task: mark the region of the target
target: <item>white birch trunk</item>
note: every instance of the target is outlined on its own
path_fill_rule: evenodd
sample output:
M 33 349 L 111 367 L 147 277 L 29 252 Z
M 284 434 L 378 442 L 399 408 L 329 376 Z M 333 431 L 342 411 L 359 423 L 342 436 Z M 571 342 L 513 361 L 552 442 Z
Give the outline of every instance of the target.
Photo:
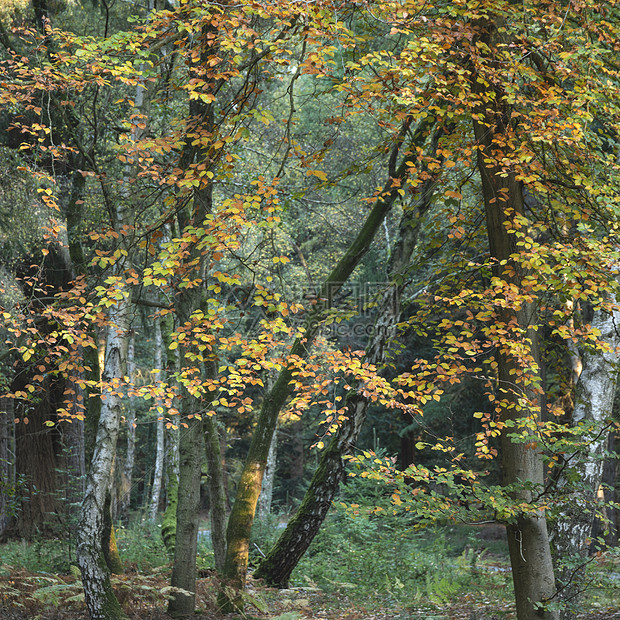
M 114 462 L 122 408 L 122 383 L 126 372 L 129 296 L 121 285 L 117 303 L 109 308 L 107 335 L 102 379 L 104 384 L 100 414 L 95 446 L 88 477 L 78 530 L 77 557 L 82 577 L 86 603 L 92 620 L 116 620 L 125 616 L 112 590 L 103 552 L 102 539 L 104 527 L 104 507 Z
M 278 430 L 276 426 L 271 442 L 262 483 L 261 493 L 260 493 L 257 506 L 257 513 L 260 520 L 265 519 L 270 514 L 273 494 L 273 490 L 277 460 L 277 440 Z
M 131 497 L 131 491 L 133 483 L 133 473 L 135 458 L 136 426 L 135 407 L 134 397 L 128 397 L 126 411 L 126 430 L 127 434 L 126 447 L 126 455 L 123 470 L 123 490 L 121 499 L 120 514 L 123 521 L 127 523 Z M 131 330 L 128 341 L 127 364 L 127 374 L 131 385 L 133 385 L 135 378 L 135 332 Z
M 157 408 L 156 412 L 157 416 L 156 429 L 157 441 L 153 481 L 151 495 L 149 515 L 152 522 L 156 520 L 159 504 L 162 485 L 164 466 L 164 441 L 165 437 L 164 428 L 163 400 L 159 397 L 156 402 Z M 155 383 L 161 383 L 163 376 L 163 343 L 160 318 L 156 318 L 154 326 L 155 332 L 155 362 L 156 370 L 154 374 Z
M 584 433 L 576 439 L 582 444 L 575 452 L 566 457 L 563 473 L 558 482 L 560 492 L 564 491 L 565 500 L 557 521 L 553 538 L 559 590 L 558 597 L 566 603 L 566 608 L 562 613 L 563 618 L 574 618 L 571 606 L 575 608 L 578 604 L 583 586 L 584 564 L 587 560 L 588 550 L 587 546 L 594 519 L 594 507 L 598 490 L 601 484 L 604 460 L 604 451 L 609 434 L 603 430 L 605 420 L 611 417 L 616 390 L 618 369 L 618 348 L 620 341 L 617 331 L 620 321 L 620 313 L 617 309 L 611 312 L 597 310 L 591 323 L 594 329 L 600 330 L 600 342 L 606 350 L 587 351 L 583 357 L 583 368 L 576 386 L 576 397 L 572 424 Z

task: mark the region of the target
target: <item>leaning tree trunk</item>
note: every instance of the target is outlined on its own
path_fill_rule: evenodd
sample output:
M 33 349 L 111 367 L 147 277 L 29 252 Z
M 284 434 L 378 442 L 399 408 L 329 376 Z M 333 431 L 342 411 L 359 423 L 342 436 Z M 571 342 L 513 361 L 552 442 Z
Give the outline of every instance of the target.
M 519 340 L 521 359 L 511 349 L 512 342 L 498 342 L 498 399 L 502 404 L 504 426 L 501 437 L 503 484 L 516 486 L 513 496 L 515 502 L 532 503 L 536 489 L 543 489 L 543 460 L 536 443 L 515 441 L 511 434 L 517 432 L 520 426 L 537 423 L 540 416 L 540 404 L 536 392 L 539 352 L 535 304 L 522 299 L 510 307 L 498 307 L 497 320 L 513 340 Z M 505 97 L 495 80 L 473 71 L 472 88 L 479 101 L 473 123 L 477 145 L 477 166 L 481 177 L 490 255 L 494 259 L 493 274 L 505 287 L 520 290 L 524 271 L 513 256 L 519 253 L 515 236 L 509 232 L 514 217 L 523 214 L 523 189 L 505 160 L 507 145 L 512 141 L 511 128 L 504 123 L 512 117 Z M 531 509 L 521 513 L 507 528 L 518 620 L 532 620 L 536 618 L 557 619 L 557 611 L 547 611 L 541 607 L 555 595 L 555 582 L 545 515 L 543 510 Z M 497 43 L 498 27 L 489 20 L 485 20 L 482 39 L 489 50 Z M 491 69 L 499 69 L 490 58 Z M 482 85 L 495 82 L 495 86 Z
M 605 421 L 611 417 L 616 390 L 618 370 L 618 348 L 620 341 L 617 330 L 620 323 L 620 310 L 609 312 L 601 309 L 596 311 L 592 323 L 593 329 L 600 330 L 599 341 L 605 348 L 586 352 L 583 357 L 583 369 L 576 386 L 576 396 L 572 425 L 583 433 L 576 439 L 581 446 L 565 460 L 558 486 L 565 495 L 565 502 L 557 520 L 553 539 L 558 583 L 558 598 L 566 604 L 561 613 L 562 618 L 573 618 L 583 593 L 588 551 L 587 545 L 594 521 L 596 497 L 601 484 L 605 449 L 609 433 L 604 430 Z
M 292 389 L 293 367 L 288 365 L 283 368 L 271 389 L 265 394 L 239 483 L 236 498 L 229 519 L 227 531 L 227 550 L 224 574 L 235 595 L 221 597 L 221 604 L 225 610 L 232 611 L 242 608 L 242 598 L 240 594 L 245 585 L 248 561 L 250 535 L 270 447 L 279 414 Z M 319 328 L 324 311 L 366 253 L 376 233 L 398 196 L 400 189 L 409 169 L 405 157 L 400 165 L 396 165 L 402 143 L 409 130 L 412 118 L 408 117 L 403 125 L 389 160 L 389 179 L 376 201 L 358 235 L 323 284 L 318 297 L 321 301 L 307 319 L 303 327 L 303 338 L 298 338 L 292 346 L 290 356 L 296 359 L 306 359 L 313 341 Z M 416 144 L 420 136 L 427 133 L 431 120 L 427 118 L 420 122 L 413 132 L 412 144 Z
M 270 586 L 287 587 L 292 572 L 318 532 L 329 510 L 345 474 L 344 458 L 354 447 L 366 418 L 371 399 L 362 395 L 362 389 L 350 391 L 346 398 L 346 415 L 335 436 L 321 455 L 319 463 L 299 508 L 269 553 L 261 562 L 254 577 L 263 578 Z M 406 284 L 405 272 L 417 243 L 422 218 L 431 206 L 435 180 L 424 172 L 426 179 L 418 188 L 416 201 L 404 212 L 401 220 L 398 237 L 391 250 L 388 276 L 391 282 L 399 282 L 388 287 L 380 303 L 372 337 L 366 348 L 364 360 L 378 367 L 383 363 L 389 341 L 394 336 L 399 318 L 399 301 Z M 429 152 L 435 154 L 443 129 L 435 132 L 431 141 Z
M 109 308 L 106 346 L 102 381 L 104 386 L 95 446 L 87 481 L 78 530 L 77 557 L 81 573 L 87 607 L 92 620 L 117 620 L 125 616 L 112 590 L 108 570 L 105 562 L 102 542 L 104 527 L 104 510 L 114 461 L 122 407 L 120 383 L 126 374 L 126 360 L 129 318 L 129 303 L 125 291 L 121 289 L 118 301 Z

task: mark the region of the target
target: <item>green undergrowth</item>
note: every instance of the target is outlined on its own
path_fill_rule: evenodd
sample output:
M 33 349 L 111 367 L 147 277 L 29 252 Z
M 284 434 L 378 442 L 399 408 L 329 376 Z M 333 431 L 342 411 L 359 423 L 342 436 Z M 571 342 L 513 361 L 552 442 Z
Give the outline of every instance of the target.
M 314 585 L 325 591 L 334 593 L 347 592 L 348 597 L 354 600 L 407 607 L 417 606 L 423 603 L 442 606 L 467 594 L 479 594 L 483 583 L 485 596 L 505 600 L 512 600 L 512 581 L 507 565 L 504 541 L 480 541 L 474 528 L 442 526 L 417 530 L 409 524 L 389 519 L 378 519 L 371 515 L 338 509 L 333 513 L 292 576 L 292 584 L 297 586 Z
M 260 583 L 254 582 L 254 596 L 283 605 L 291 598 L 290 605 L 303 604 L 303 608 L 330 609 L 335 613 L 349 609 L 389 609 L 392 618 L 449 618 L 453 606 L 460 605 L 473 613 L 493 612 L 496 618 L 514 618 L 512 582 L 504 532 L 500 525 L 471 526 L 447 524 L 419 529 L 407 514 L 384 510 L 378 514 L 372 510 L 384 500 L 373 496 L 371 504 L 337 503 L 305 556 L 293 574 L 289 591 L 262 590 Z M 71 547 L 64 540 L 42 539 L 31 543 L 15 542 L 0 545 L 0 599 L 15 605 L 46 605 L 63 608 L 83 605 L 79 577 Z M 114 578 L 118 595 L 136 598 L 135 604 L 163 607 L 169 576 L 170 561 L 163 544 L 159 525 L 145 522 L 116 529 L 119 549 L 127 574 Z M 620 551 L 616 549 L 593 556 L 588 569 L 590 584 L 582 609 L 604 614 L 617 605 L 617 595 L 620 582 Z M 198 545 L 198 576 L 210 583 L 203 597 L 206 602 L 216 590 L 212 550 L 208 533 L 203 530 Z M 271 517 L 255 527 L 252 544 L 254 564 L 282 531 L 279 517 Z M 131 580 L 138 580 L 139 588 L 133 588 Z
M 115 529 L 118 549 L 125 567 L 143 573 L 147 573 L 154 569 L 167 564 L 169 560 L 161 533 L 161 524 L 145 521 L 133 521 L 126 527 Z
M 58 539 L 47 539 L 39 538 L 31 542 L 21 541 L 11 541 L 0 545 L 0 574 L 8 576 L 14 567 L 30 572 L 35 573 L 69 574 L 71 570 L 71 565 L 75 563 L 74 550 L 66 541 Z

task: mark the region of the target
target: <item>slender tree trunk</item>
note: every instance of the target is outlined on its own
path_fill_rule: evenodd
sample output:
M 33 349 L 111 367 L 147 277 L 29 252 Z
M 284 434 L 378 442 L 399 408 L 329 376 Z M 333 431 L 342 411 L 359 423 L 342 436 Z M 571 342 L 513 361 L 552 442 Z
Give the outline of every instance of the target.
M 176 540 L 176 518 L 178 499 L 179 467 L 179 426 L 175 428 L 170 428 L 167 433 L 167 458 L 166 475 L 167 479 L 166 486 L 166 508 L 162 522 L 162 536 L 166 550 L 169 556 L 173 557 Z
M 95 446 L 89 472 L 78 531 L 77 558 L 81 573 L 87 607 L 92 620 L 117 620 L 125 616 L 112 590 L 104 556 L 102 542 L 104 527 L 104 512 L 114 460 L 122 407 L 120 384 L 125 376 L 128 333 L 128 312 L 130 303 L 125 295 L 126 291 L 120 290 L 121 298 L 109 310 L 107 335 L 103 371 L 104 390 Z
M 585 570 L 588 553 L 588 539 L 591 533 L 594 520 L 597 494 L 602 481 L 604 454 L 609 433 L 604 431 L 603 427 L 606 420 L 611 417 L 617 384 L 618 347 L 620 343 L 616 327 L 620 324 L 620 311 L 609 312 L 598 309 L 593 318 L 592 327 L 600 331 L 600 340 L 607 349 L 586 352 L 583 357 L 583 368 L 576 386 L 576 396 L 572 425 L 586 433 L 577 439 L 584 445 L 566 458 L 559 483 L 560 490 L 566 493 L 565 504 L 558 517 L 553 538 L 558 582 L 558 597 L 567 605 L 561 614 L 562 618 L 572 618 L 579 605 L 584 586 Z
M 519 305 L 499 309 L 497 318 L 514 339 L 520 339 L 521 357 L 528 360 L 529 368 L 524 368 L 524 362 L 515 355 L 508 346 L 499 343 L 500 351 L 497 357 L 499 393 L 504 409 L 504 421 L 513 425 L 504 427 L 501 438 L 503 481 L 505 485 L 516 485 L 522 489 L 514 492 L 514 500 L 529 503 L 534 500 L 535 489 L 542 490 L 544 481 L 542 456 L 535 442 L 515 442 L 511 436 L 523 424 L 535 424 L 540 418 L 540 404 L 537 392 L 539 354 L 535 305 L 521 300 Z M 489 86 L 484 87 L 485 76 L 478 78 L 475 72 L 472 76 L 472 87 L 480 102 L 473 122 L 475 135 L 478 145 L 478 169 L 481 177 L 486 216 L 486 224 L 491 257 L 495 259 L 494 276 L 507 285 L 520 289 L 524 270 L 511 257 L 519 252 L 515 237 L 509 230 L 515 216 L 523 213 L 523 189 L 503 160 L 505 145 L 510 143 L 512 130 L 504 123 L 511 117 L 502 92 L 495 92 L 492 98 L 488 95 Z M 507 530 L 515 593 L 518 620 L 532 620 L 536 618 L 557 619 L 558 612 L 546 611 L 540 607 L 555 596 L 555 582 L 545 515 L 542 510 L 524 512 L 507 526 Z M 487 21 L 484 39 L 488 46 L 496 34 L 495 25 Z M 514 384 L 520 376 L 525 376 L 518 385 Z M 505 263 L 511 267 L 505 270 Z
M 156 426 L 157 431 L 156 436 L 156 455 L 153 478 L 149 515 L 152 522 L 156 520 L 160 499 L 164 468 L 164 423 L 163 402 L 159 398 L 156 404 L 163 411 L 156 410 L 157 419 Z M 163 343 L 160 319 L 156 317 L 154 326 L 155 332 L 155 364 L 156 370 L 154 379 L 156 383 L 161 382 L 163 377 L 162 364 L 163 366 Z
M 210 504 L 211 538 L 214 551 L 215 567 L 219 574 L 223 571 L 226 551 L 227 502 L 224 481 L 223 464 L 220 439 L 216 420 L 211 416 L 204 416 L 203 424 L 208 472 L 208 484 Z
M 63 474 L 63 484 L 65 504 L 62 508 L 63 512 L 63 519 L 68 529 L 73 532 L 79 518 L 81 502 L 85 492 L 86 477 L 84 419 L 74 418 L 70 421 L 63 422 L 60 426 L 62 440 L 64 461 Z M 83 390 L 74 382 L 69 381 L 74 398 L 79 394 L 83 394 Z
M 257 512 L 259 519 L 265 519 L 271 514 L 271 508 L 276 467 L 277 467 L 277 441 L 278 437 L 277 428 L 273 435 L 270 446 L 264 473 L 261 490 L 258 500 L 257 508 Z
M 126 419 L 126 450 L 125 459 L 123 465 L 123 487 L 120 505 L 120 516 L 123 522 L 127 523 L 129 516 L 129 512 L 131 501 L 131 492 L 133 484 L 133 473 L 135 458 L 136 428 L 135 403 L 135 398 L 132 396 L 127 398 Z M 135 331 L 131 330 L 128 342 L 127 365 L 127 372 L 131 386 L 135 380 Z
M 15 499 L 15 472 L 14 463 L 15 463 L 13 422 L 14 418 L 13 409 L 13 399 L 7 398 L 0 398 L 0 538 L 9 525 L 12 515 L 13 517 L 12 503 Z
M 355 445 L 365 421 L 370 399 L 363 396 L 361 390 L 352 390 L 346 398 L 347 414 L 335 436 L 321 455 L 317 469 L 299 508 L 274 546 L 255 572 L 256 578 L 263 578 L 270 586 L 287 587 L 292 572 L 318 532 L 331 506 L 333 500 L 344 477 L 344 458 Z M 404 274 L 417 243 L 422 218 L 431 206 L 435 180 L 427 177 L 418 190 L 416 201 L 403 213 L 397 238 L 391 250 L 388 276 L 391 282 L 400 282 L 388 286 L 380 303 L 373 334 L 365 352 L 365 360 L 378 367 L 383 363 L 389 341 L 395 335 L 396 325 L 399 319 L 399 300 L 406 285 Z M 443 130 L 434 132 L 429 151 L 434 153 Z
M 65 453 L 66 468 L 70 479 L 69 483 L 71 487 L 70 492 L 70 501 L 74 502 L 81 499 L 85 490 L 85 477 L 86 473 L 85 456 L 84 419 L 73 418 L 71 421 L 63 425 L 62 430 Z M 73 381 L 69 381 L 68 386 L 74 393 L 74 398 L 79 402 L 83 404 L 84 398 L 83 390 Z M 73 411 L 83 411 L 77 408 Z
M 254 433 L 238 486 L 237 494 L 229 520 L 227 531 L 227 552 L 224 574 L 233 590 L 237 592 L 236 597 L 222 597 L 221 602 L 224 609 L 231 611 L 242 607 L 240 592 L 244 589 L 247 570 L 250 535 L 269 451 L 280 411 L 291 392 L 292 367 L 285 366 L 277 378 L 272 388 L 265 394 Z M 402 142 L 410 127 L 411 119 L 407 118 L 391 154 L 389 164 L 389 179 L 354 241 L 323 284 L 319 293 L 319 299 L 324 301 L 318 304 L 304 324 L 304 337 L 297 340 L 292 347 L 291 356 L 303 359 L 307 357 L 319 327 L 323 310 L 331 305 L 331 301 L 366 253 L 376 233 L 399 194 L 398 191 L 409 170 L 404 157 L 398 169 L 396 165 Z M 426 118 L 414 129 L 412 143 L 416 145 L 422 135 L 427 135 L 431 120 Z
M 180 420 L 174 419 L 174 425 L 167 429 L 166 436 L 166 508 L 162 522 L 162 536 L 168 555 L 173 558 L 176 538 L 176 518 L 178 499 L 179 465 Z M 177 372 L 180 368 L 180 359 L 178 349 L 168 350 L 168 366 L 169 371 Z M 166 349 L 170 336 L 170 330 L 166 329 L 165 335 Z

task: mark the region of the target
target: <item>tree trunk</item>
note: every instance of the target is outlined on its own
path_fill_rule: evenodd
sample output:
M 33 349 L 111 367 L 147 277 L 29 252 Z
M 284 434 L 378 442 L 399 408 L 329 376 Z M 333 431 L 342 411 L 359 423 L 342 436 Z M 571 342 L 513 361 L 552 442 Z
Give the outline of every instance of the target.
M 605 541 L 607 548 L 613 548 L 619 546 L 620 510 L 618 507 L 618 482 L 620 478 L 620 460 L 615 456 L 608 456 L 604 461 L 602 482 L 604 497 L 607 522 L 603 523 L 601 529 L 606 532 Z M 614 454 L 618 446 L 618 430 L 616 429 L 609 433 L 609 437 L 608 450 L 609 454 Z
M 270 447 L 280 411 L 291 392 L 291 381 L 293 377 L 293 367 L 284 366 L 272 388 L 265 394 L 254 433 L 238 486 L 237 495 L 229 519 L 227 531 L 227 553 L 224 573 L 230 587 L 238 593 L 233 597 L 222 597 L 221 604 L 225 610 L 232 611 L 242 607 L 240 593 L 245 586 L 249 548 L 249 539 Z M 397 169 L 396 163 L 402 142 L 409 129 L 412 118 L 407 118 L 390 156 L 389 169 L 389 179 L 357 236 L 321 287 L 318 299 L 323 300 L 309 316 L 303 327 L 304 338 L 298 338 L 291 348 L 291 357 L 306 359 L 321 322 L 323 311 L 330 306 L 333 298 L 365 255 L 376 233 L 399 194 L 399 189 L 408 172 L 406 156 Z M 419 142 L 419 136 L 426 134 L 431 121 L 427 118 L 419 123 L 413 132 L 412 144 Z
M 104 508 L 103 519 L 102 549 L 107 568 L 113 574 L 121 574 L 124 572 L 121 558 L 118 549 L 113 525 L 112 510 L 112 492 L 107 492 Z
M 265 519 L 270 515 L 273 493 L 273 488 L 277 463 L 277 445 L 278 435 L 276 426 L 276 431 L 273 435 L 270 446 L 264 473 L 261 490 L 258 501 L 257 508 L 257 512 L 259 519 Z
M 166 462 L 166 508 L 162 522 L 162 536 L 167 553 L 170 557 L 174 556 L 176 536 L 176 518 L 178 499 L 179 467 L 180 422 L 177 418 L 174 425 L 167 429 L 166 436 L 167 455 Z M 178 348 L 167 352 L 169 373 L 176 372 L 180 369 L 180 361 Z M 170 330 L 166 329 L 165 335 L 166 349 L 168 342 Z
M 210 504 L 211 537 L 214 553 L 215 567 L 219 574 L 223 571 L 226 553 L 226 539 L 227 501 L 224 483 L 223 466 L 220 439 L 216 420 L 211 416 L 204 416 L 203 425 L 208 473 L 208 484 Z
M 180 435 L 180 462 L 174 560 L 171 583 L 172 587 L 183 590 L 172 593 L 167 612 L 171 617 L 181 617 L 193 614 L 195 605 L 196 556 L 200 495 L 201 467 L 204 451 L 203 444 L 202 423 L 196 416 L 184 421 Z M 184 412 L 198 401 L 186 393 L 184 397 Z
M 196 558 L 201 472 L 205 453 L 203 443 L 203 423 L 195 414 L 204 408 L 204 403 L 192 397 L 183 387 L 183 393 L 181 410 L 180 459 L 175 549 L 171 585 L 184 591 L 174 593 L 168 605 L 168 614 L 176 618 L 193 614 L 195 602 Z M 177 212 L 178 229 L 182 233 L 189 225 L 202 226 L 207 214 L 212 213 L 213 199 L 213 183 L 203 181 L 203 185 L 193 192 L 191 216 L 184 208 Z M 189 318 L 192 312 L 199 307 L 202 300 L 202 287 L 184 288 L 175 305 L 175 312 L 179 326 L 183 325 Z M 198 100 L 191 100 L 189 106 L 190 118 L 196 119 L 199 124 L 197 129 L 211 137 L 214 132 L 214 106 Z M 207 146 L 197 147 L 192 145 L 193 139 L 188 138 L 181 159 L 180 168 L 185 171 L 199 154 L 203 157 L 208 167 L 211 163 Z M 206 259 L 202 251 L 192 248 L 185 261 L 193 267 L 188 277 L 199 279 L 204 283 Z M 204 379 L 214 378 L 217 368 L 214 363 L 207 363 Z M 201 61 L 206 62 L 207 46 L 205 42 L 201 52 Z M 198 66 L 195 74 L 201 75 Z
M 166 475 L 167 479 L 166 486 L 166 508 L 162 522 L 162 536 L 166 550 L 169 556 L 173 557 L 176 540 L 176 518 L 178 499 L 179 469 L 179 427 L 175 428 L 170 428 L 167 434 L 167 460 Z
M 86 474 L 84 430 L 84 419 L 74 418 L 61 425 L 66 476 L 67 499 L 70 504 L 67 508 L 70 514 L 74 513 L 71 506 L 81 502 L 85 489 L 85 478 Z M 67 386 L 73 393 L 73 398 L 83 405 L 84 391 L 73 381 L 69 380 Z M 74 408 L 74 411 L 82 412 L 80 408 Z
M 61 378 L 54 378 L 50 374 L 43 380 L 41 388 L 43 397 L 31 405 L 18 402 L 14 403 L 15 418 L 20 420 L 15 425 L 15 475 L 20 484 L 18 495 L 19 505 L 14 525 L 8 535 L 14 534 L 21 538 L 30 539 L 37 534 L 53 536 L 58 536 L 64 528 L 60 518 L 61 513 L 58 492 L 60 457 L 60 437 L 58 428 L 45 426 L 47 421 L 57 421 L 56 409 L 63 402 L 64 384 Z M 28 375 L 26 371 L 17 375 L 12 384 L 12 392 L 20 388 L 20 382 L 28 382 Z
M 87 607 L 92 620 L 117 620 L 125 616 L 112 590 L 103 552 L 104 511 L 114 459 L 122 409 L 120 385 L 126 373 L 129 301 L 125 295 L 126 291 L 120 290 L 121 298 L 109 308 L 106 346 L 103 370 L 104 393 L 103 393 L 95 446 L 88 477 L 78 530 L 77 557 L 81 573 Z
M 604 454 L 609 433 L 603 430 L 604 422 L 611 417 L 616 390 L 619 337 L 617 333 L 617 327 L 620 321 L 620 311 L 607 312 L 601 309 L 596 311 L 592 323 L 592 328 L 600 330 L 600 342 L 606 345 L 606 350 L 587 351 L 583 357 L 583 368 L 576 386 L 576 394 L 572 425 L 585 433 L 577 439 L 584 444 L 565 460 L 558 486 L 566 495 L 563 507 L 558 516 L 553 539 L 558 581 L 558 596 L 566 605 L 561 618 L 571 618 L 578 607 L 584 587 L 585 569 L 588 553 L 588 541 L 594 521 L 597 493 L 602 481 Z
M 318 532 L 331 506 L 333 500 L 344 477 L 344 458 L 355 445 L 365 421 L 370 399 L 362 395 L 360 390 L 350 390 L 346 398 L 347 415 L 329 445 L 321 454 L 319 465 L 299 508 L 274 546 L 260 564 L 254 576 L 263 578 L 269 585 L 286 588 L 292 572 Z M 403 213 L 397 238 L 391 251 L 388 275 L 390 281 L 400 283 L 391 285 L 386 290 L 380 303 L 372 337 L 366 348 L 365 360 L 379 367 L 384 361 L 388 343 L 395 333 L 400 314 L 399 301 L 406 284 L 404 274 L 417 243 L 422 218 L 431 206 L 435 180 L 427 177 L 418 190 L 415 202 Z M 434 132 L 429 151 L 435 153 L 442 130 Z
M 497 309 L 497 321 L 522 348 L 520 360 L 511 350 L 511 342 L 498 342 L 498 396 L 503 408 L 503 421 L 513 425 L 503 427 L 501 439 L 503 481 L 505 485 L 517 485 L 522 489 L 514 491 L 514 501 L 531 503 L 535 492 L 524 485 L 541 490 L 543 486 L 543 460 L 535 442 L 514 442 L 510 434 L 518 432 L 520 424 L 536 424 L 540 415 L 539 396 L 537 392 L 539 351 L 536 324 L 535 304 L 520 300 L 511 306 Z M 490 256 L 494 259 L 493 274 L 502 284 L 520 289 L 524 269 L 510 257 L 519 252 L 514 235 L 509 232 L 514 216 L 523 213 L 522 187 L 504 160 L 506 145 L 511 143 L 510 128 L 503 123 L 510 118 L 510 111 L 500 90 L 489 97 L 490 86 L 483 87 L 487 76 L 480 77 L 474 72 L 472 76 L 472 87 L 480 102 L 474 115 L 473 126 L 478 145 L 477 164 L 482 183 Z M 523 512 L 515 521 L 506 525 L 514 584 L 518 620 L 532 620 L 536 618 L 558 619 L 558 613 L 540 608 L 555 595 L 555 583 L 545 515 L 542 510 Z M 495 25 L 486 21 L 486 34 L 482 37 L 488 46 L 496 34 Z M 502 263 L 510 266 L 505 271 Z
M 163 401 L 159 398 L 156 403 L 156 414 L 157 418 L 156 425 L 156 454 L 151 495 L 150 508 L 149 512 L 150 520 L 154 522 L 156 520 L 160 499 L 164 468 L 164 424 Z M 156 317 L 154 326 L 155 332 L 155 366 L 156 370 L 154 378 L 155 383 L 161 383 L 163 376 L 163 343 L 160 319 Z
M 120 517 L 124 523 L 128 522 L 131 499 L 131 494 L 133 483 L 133 473 L 135 458 L 136 426 L 135 405 L 135 398 L 131 395 L 127 400 L 128 402 L 126 410 L 126 451 L 123 469 L 123 477 L 122 492 L 120 506 Z M 135 332 L 133 329 L 130 334 L 128 342 L 127 369 L 130 385 L 135 381 Z
M 14 516 L 15 488 L 15 469 L 14 426 L 13 399 L 7 398 L 0 398 L 0 540 L 4 532 L 8 527 L 12 517 Z

